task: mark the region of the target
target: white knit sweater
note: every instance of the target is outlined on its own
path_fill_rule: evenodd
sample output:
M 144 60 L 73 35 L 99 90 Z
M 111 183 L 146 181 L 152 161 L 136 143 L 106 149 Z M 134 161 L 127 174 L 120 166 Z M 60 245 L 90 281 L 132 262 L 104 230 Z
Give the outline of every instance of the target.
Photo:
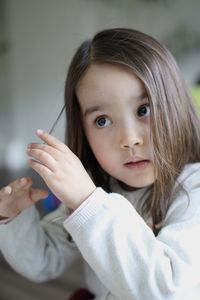
M 38 213 L 34 207 L 25 210 L 12 221 L 7 224 L 0 225 L 0 248 L 4 256 L 11 266 L 18 272 L 32 280 L 43 281 L 54 278 L 66 271 L 66 289 L 70 291 L 80 287 L 86 287 L 95 294 L 97 300 L 163 300 L 200 300 L 200 163 L 187 165 L 178 180 L 182 185 L 184 189 L 179 189 L 168 211 L 162 228 L 156 238 L 146 221 L 137 212 L 138 204 L 142 199 L 145 189 L 140 189 L 133 192 L 123 192 L 119 187 L 115 186 L 115 193 L 107 193 L 99 187 L 72 215 L 68 216 L 66 208 L 62 205 L 57 211 L 49 215 L 40 222 Z M 63 216 L 59 221 L 52 221 L 58 216 Z M 70 233 L 73 241 L 68 238 Z

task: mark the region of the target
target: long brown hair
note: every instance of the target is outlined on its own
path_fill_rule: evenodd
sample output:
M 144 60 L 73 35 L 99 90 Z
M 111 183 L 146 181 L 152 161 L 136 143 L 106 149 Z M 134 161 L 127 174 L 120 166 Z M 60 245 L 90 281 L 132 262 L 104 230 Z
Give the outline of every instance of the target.
M 148 214 L 152 219 L 155 233 L 158 224 L 162 223 L 171 200 L 173 188 L 177 177 L 187 163 L 200 161 L 200 122 L 181 75 L 175 60 L 166 47 L 153 38 L 146 34 L 135 30 L 123 28 L 114 28 L 99 32 L 90 40 L 84 41 L 75 54 L 70 65 L 66 81 L 65 90 L 65 99 L 67 123 L 66 137 L 66 141 L 70 148 L 80 159 L 85 167 L 91 174 L 96 185 L 104 188 L 105 190 L 110 191 L 109 181 L 110 177 L 100 166 L 93 154 L 87 141 L 81 122 L 81 118 L 79 106 L 76 96 L 75 89 L 79 80 L 83 76 L 90 64 L 97 62 L 122 65 L 127 67 L 142 81 L 146 90 L 149 100 L 151 112 L 151 135 L 153 147 L 153 153 L 155 170 L 157 179 L 151 188 L 150 193 L 142 208 L 143 213 Z

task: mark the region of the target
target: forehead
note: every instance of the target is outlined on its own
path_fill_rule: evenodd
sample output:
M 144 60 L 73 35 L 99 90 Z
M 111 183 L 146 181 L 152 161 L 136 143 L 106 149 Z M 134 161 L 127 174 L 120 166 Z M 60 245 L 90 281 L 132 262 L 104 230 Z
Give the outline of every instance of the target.
M 96 63 L 90 65 L 88 69 L 84 75 L 78 83 L 76 88 L 76 92 L 79 102 L 86 98 L 88 102 L 92 98 L 93 100 L 98 98 L 117 97 L 115 98 L 122 97 L 126 98 L 131 96 L 134 97 L 139 97 L 145 91 L 144 86 L 141 81 L 132 71 L 125 67 L 118 65 L 102 63 Z

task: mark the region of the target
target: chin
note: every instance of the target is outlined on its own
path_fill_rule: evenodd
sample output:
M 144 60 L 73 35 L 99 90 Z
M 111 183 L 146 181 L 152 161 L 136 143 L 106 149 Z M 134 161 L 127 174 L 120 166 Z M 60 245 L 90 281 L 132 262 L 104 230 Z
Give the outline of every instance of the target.
M 133 189 L 132 190 L 140 188 L 142 188 L 150 186 L 155 182 L 155 178 L 154 177 L 152 178 L 146 178 L 142 180 L 142 179 L 140 180 L 136 179 L 138 180 L 129 179 L 131 180 L 121 181 L 122 182 L 125 187 L 126 185 L 129 190 Z

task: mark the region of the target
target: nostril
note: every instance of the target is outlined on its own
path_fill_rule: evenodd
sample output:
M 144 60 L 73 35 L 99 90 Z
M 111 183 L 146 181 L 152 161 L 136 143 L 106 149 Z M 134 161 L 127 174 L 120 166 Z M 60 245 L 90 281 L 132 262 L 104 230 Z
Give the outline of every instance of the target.
M 126 143 L 122 143 L 121 146 L 122 149 L 131 149 L 136 146 L 139 146 L 143 144 L 142 140 L 138 141 L 140 140 L 135 141 L 137 140 L 133 141 L 134 140 L 131 141 Z
M 128 149 L 132 147 L 128 146 L 130 145 L 125 144 L 121 145 L 122 150 L 123 149 Z

